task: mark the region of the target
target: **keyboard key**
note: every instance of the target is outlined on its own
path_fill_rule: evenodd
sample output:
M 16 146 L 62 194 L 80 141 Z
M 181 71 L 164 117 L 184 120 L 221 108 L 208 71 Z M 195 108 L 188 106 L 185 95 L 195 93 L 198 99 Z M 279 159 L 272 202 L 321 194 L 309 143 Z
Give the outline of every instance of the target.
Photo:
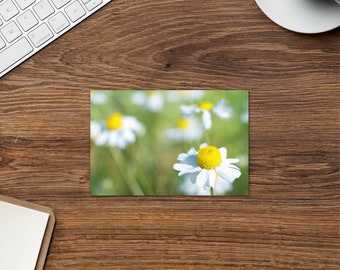
M 22 28 L 24 31 L 28 31 L 30 29 L 34 26 L 38 24 L 38 22 L 37 18 L 36 18 L 31 10 L 27 10 L 17 18 L 17 20 L 19 24 Z
M 0 36 L 0 49 L 4 48 L 6 45 L 6 44 L 2 38 Z
M 2 72 L 12 66 L 21 59 L 33 51 L 33 49 L 25 37 L 13 43 L 13 45 L 12 45 L 1 52 L 0 53 L 0 72 Z
M 49 2 L 48 0 L 42 0 L 32 7 L 40 19 L 42 20 L 46 18 L 51 15 L 54 11 L 53 7 L 52 6 Z
M 23 10 L 25 9 L 29 6 L 35 2 L 35 0 L 16 0 L 16 2 L 21 9 Z
M 85 4 L 85 6 L 89 11 L 95 8 L 101 4 L 102 4 L 102 0 L 91 0 L 91 1 Z
M 8 0 L 4 2 L 0 5 L 0 15 L 2 15 L 3 19 L 6 21 L 10 20 L 13 17 L 17 14 L 18 14 L 19 11 L 11 0 Z
M 17 38 L 22 35 L 22 33 L 14 21 L 12 21 L 10 22 L 2 28 L 1 27 L 0 31 L 7 41 L 10 42 L 14 41 Z
M 32 42 L 35 47 L 38 47 L 42 45 L 46 42 L 53 37 L 53 33 L 51 31 L 45 23 L 44 23 L 40 25 L 35 29 L 28 34 L 28 36 Z
M 52 29 L 57 33 L 61 32 L 63 30 L 71 24 L 69 22 L 63 13 L 61 12 L 59 12 L 48 20 L 49 23 Z
M 76 1 L 74 2 L 65 8 L 65 11 L 67 15 L 68 15 L 72 22 L 74 22 L 78 20 L 83 16 L 87 13 L 86 12 L 85 10 L 78 1 Z
M 52 0 L 52 2 L 56 7 L 57 8 L 59 9 L 69 2 L 71 1 L 69 0 Z

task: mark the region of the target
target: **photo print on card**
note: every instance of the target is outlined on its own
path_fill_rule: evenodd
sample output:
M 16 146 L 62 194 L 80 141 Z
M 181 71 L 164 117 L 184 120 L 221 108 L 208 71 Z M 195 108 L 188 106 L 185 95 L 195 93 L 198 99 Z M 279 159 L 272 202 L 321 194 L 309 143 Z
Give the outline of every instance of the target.
M 248 138 L 249 132 L 248 91 L 244 90 L 92 90 L 90 94 L 90 103 L 91 109 L 90 118 L 91 162 L 90 187 L 92 196 L 248 196 Z

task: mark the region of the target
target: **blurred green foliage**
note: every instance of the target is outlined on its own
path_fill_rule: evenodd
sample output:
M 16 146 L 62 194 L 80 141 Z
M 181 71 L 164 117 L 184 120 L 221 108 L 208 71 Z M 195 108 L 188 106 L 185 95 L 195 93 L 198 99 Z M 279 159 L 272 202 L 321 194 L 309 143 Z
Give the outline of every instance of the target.
M 106 94 L 106 101 L 101 104 L 91 103 L 91 121 L 105 121 L 108 116 L 115 112 L 119 112 L 125 115 L 134 116 L 145 125 L 145 133 L 137 137 L 136 142 L 122 149 L 116 147 L 98 146 L 91 140 L 91 195 L 190 195 L 180 188 L 183 178 L 178 176 L 178 172 L 173 169 L 173 164 L 177 162 L 178 154 L 185 153 L 192 147 L 199 149 L 200 144 L 206 142 L 217 147 L 226 147 L 228 152 L 228 158 L 239 158 L 240 162 L 236 164 L 241 170 L 241 176 L 234 181 L 232 190 L 223 195 L 248 195 L 248 91 L 240 90 L 204 90 L 204 97 L 198 100 L 170 102 L 165 99 L 163 109 L 158 112 L 148 110 L 146 105 L 140 106 L 133 103 L 131 99 L 136 90 L 107 90 L 105 91 L 91 91 L 91 97 L 98 92 Z M 224 98 L 233 111 L 232 117 L 228 119 L 221 119 L 213 115 L 212 117 L 213 123 L 212 127 L 201 140 L 192 142 L 180 142 L 164 138 L 164 130 L 176 127 L 176 123 L 181 118 L 180 105 L 197 104 L 202 101 L 208 101 L 215 104 Z M 170 91 L 158 90 L 162 94 L 166 95 Z M 198 120 L 201 121 L 201 115 L 197 115 Z

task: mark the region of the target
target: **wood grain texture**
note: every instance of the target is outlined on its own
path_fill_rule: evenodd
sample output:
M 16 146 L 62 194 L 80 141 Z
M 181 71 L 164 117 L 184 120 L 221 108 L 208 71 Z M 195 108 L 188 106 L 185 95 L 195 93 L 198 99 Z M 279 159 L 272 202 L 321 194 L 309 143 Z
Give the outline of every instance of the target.
M 234 269 L 340 269 L 339 220 L 339 29 L 316 35 L 304 35 L 287 31 L 270 22 L 251 0 L 218 1 L 150 0 L 128 1 L 114 1 L 0 80 L 0 193 L 9 196 L 52 207 L 55 211 L 57 222 L 45 269 Z M 189 197 L 90 197 L 89 192 L 89 89 L 250 89 L 250 196 L 209 198 Z

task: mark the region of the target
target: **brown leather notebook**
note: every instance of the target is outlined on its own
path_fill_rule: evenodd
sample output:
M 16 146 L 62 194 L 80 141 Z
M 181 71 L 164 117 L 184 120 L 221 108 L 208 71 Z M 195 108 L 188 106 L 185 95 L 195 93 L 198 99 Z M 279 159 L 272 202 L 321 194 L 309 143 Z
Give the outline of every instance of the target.
M 38 205 L 6 196 L 0 195 L 0 269 L 37 270 L 43 270 L 54 228 L 56 220 L 53 212 L 51 208 Z

